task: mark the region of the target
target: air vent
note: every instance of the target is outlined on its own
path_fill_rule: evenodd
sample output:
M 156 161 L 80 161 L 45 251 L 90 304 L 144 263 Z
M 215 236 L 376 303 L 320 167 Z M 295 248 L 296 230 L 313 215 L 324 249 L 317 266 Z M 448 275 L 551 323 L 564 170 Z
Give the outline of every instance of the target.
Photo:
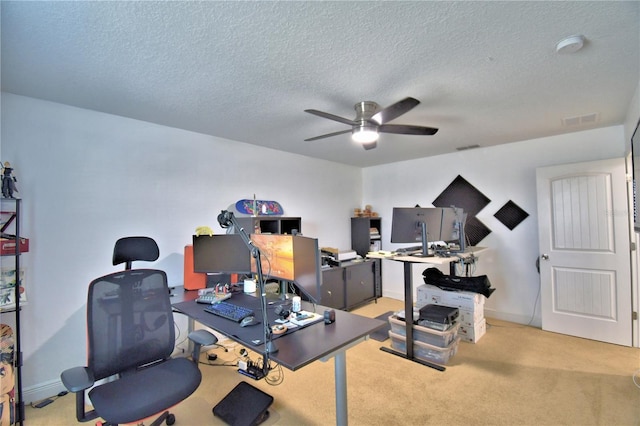
M 599 118 L 599 113 L 592 113 L 586 114 L 581 116 L 569 117 L 562 119 L 562 125 L 566 127 L 573 127 L 583 125 L 593 124 L 597 122 Z
M 478 148 L 481 146 L 477 144 L 472 144 L 474 145 L 470 145 L 456 148 L 458 151 L 462 151 L 472 149 Z

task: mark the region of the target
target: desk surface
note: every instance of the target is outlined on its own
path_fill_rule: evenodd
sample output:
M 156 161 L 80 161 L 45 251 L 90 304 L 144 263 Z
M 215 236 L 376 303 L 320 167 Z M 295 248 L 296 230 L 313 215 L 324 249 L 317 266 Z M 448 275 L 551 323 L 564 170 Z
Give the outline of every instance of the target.
M 486 250 L 486 247 L 469 247 L 462 253 L 455 253 L 448 257 L 434 256 L 423 257 L 419 256 L 403 255 L 393 252 L 371 252 L 367 254 L 367 257 L 373 258 L 386 259 L 403 262 L 420 263 L 425 263 L 442 265 L 457 261 L 462 257 L 463 259 L 472 255 L 477 255 Z
M 385 322 L 342 311 L 335 310 L 336 320 L 333 324 L 326 324 L 321 321 L 277 337 L 273 341 L 279 350 L 269 355 L 270 359 L 291 370 L 296 370 L 314 361 L 331 355 L 336 351 L 346 347 L 353 343 L 358 341 L 385 324 Z M 173 291 L 172 304 L 175 310 L 183 313 L 198 322 L 217 331 L 259 353 L 264 354 L 264 345 L 262 341 L 264 328 L 262 324 L 242 328 L 239 324 L 204 311 L 205 305 L 196 303 L 197 291 L 184 291 L 181 286 Z M 260 299 L 253 296 L 239 293 L 233 295 L 229 301 L 238 305 L 249 307 L 255 311 L 257 319 L 261 319 Z M 267 310 L 270 324 L 275 325 L 275 307 L 282 303 L 278 299 L 268 305 Z M 302 309 L 314 312 L 314 305 L 303 301 Z M 315 312 L 322 314 L 327 307 L 316 305 Z M 259 339 L 261 343 L 257 345 L 251 342 L 255 339 Z

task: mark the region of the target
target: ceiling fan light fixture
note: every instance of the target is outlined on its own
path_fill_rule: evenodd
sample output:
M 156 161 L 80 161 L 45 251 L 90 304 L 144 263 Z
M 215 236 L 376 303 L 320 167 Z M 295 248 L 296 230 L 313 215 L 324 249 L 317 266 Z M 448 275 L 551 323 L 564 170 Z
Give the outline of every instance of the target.
M 352 130 L 352 139 L 357 142 L 363 144 L 369 144 L 378 140 L 378 133 L 375 126 L 364 124 L 356 127 Z

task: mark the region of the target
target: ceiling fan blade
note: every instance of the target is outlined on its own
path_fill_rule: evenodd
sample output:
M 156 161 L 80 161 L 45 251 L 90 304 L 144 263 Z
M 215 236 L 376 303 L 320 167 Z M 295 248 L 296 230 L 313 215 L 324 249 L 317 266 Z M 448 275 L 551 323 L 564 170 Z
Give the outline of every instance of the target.
M 438 130 L 437 128 L 409 125 L 380 125 L 377 130 L 382 133 L 404 134 L 411 135 L 434 135 Z
M 386 123 L 404 114 L 412 109 L 420 103 L 416 98 L 408 97 L 387 107 L 373 115 L 371 118 L 380 124 Z
M 304 140 L 306 141 L 314 141 L 316 140 L 334 136 L 347 133 L 351 133 L 353 131 L 350 129 L 346 130 L 331 133 L 322 135 L 307 139 Z
M 328 113 L 312 109 L 306 109 L 305 112 L 321 117 L 325 118 L 352 126 L 358 124 L 358 123 L 352 120 L 344 118 Z

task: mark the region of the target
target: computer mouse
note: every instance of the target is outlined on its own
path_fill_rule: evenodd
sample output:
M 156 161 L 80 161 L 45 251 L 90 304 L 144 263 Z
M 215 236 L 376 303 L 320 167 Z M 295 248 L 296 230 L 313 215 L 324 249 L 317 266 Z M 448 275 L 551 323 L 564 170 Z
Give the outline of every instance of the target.
M 248 316 L 243 319 L 240 324 L 242 328 L 243 327 L 244 327 L 256 324 L 255 319 L 253 316 Z

